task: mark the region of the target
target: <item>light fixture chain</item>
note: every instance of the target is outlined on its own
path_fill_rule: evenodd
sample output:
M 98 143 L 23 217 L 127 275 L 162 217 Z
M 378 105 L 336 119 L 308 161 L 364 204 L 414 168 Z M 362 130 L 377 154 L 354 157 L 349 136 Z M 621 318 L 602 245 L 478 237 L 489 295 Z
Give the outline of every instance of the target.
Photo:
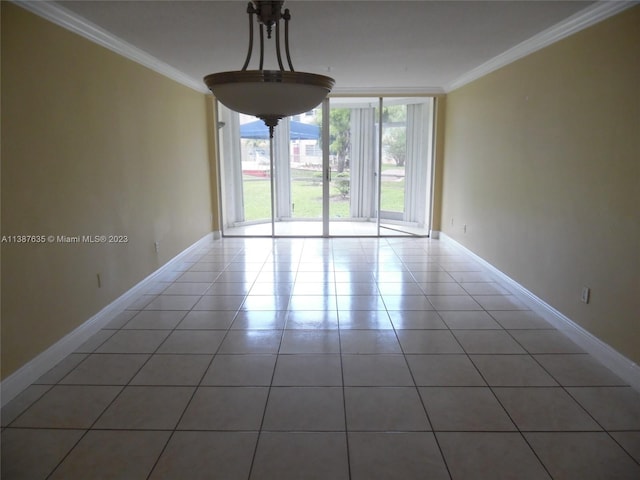
M 259 70 L 263 70 L 264 56 L 264 26 L 262 23 L 259 25 L 260 39 L 260 53 Z
M 249 17 L 249 44 L 246 59 L 242 68 L 243 72 L 247 70 L 252 55 L 253 43 L 254 39 L 253 20 L 253 16 L 256 12 L 253 5 L 250 1 L 247 8 L 247 12 Z
M 278 19 L 275 23 L 276 27 L 276 51 L 278 64 L 281 71 L 284 71 L 284 67 L 282 61 L 281 55 L 280 38 L 280 24 Z
M 287 60 L 291 72 L 295 71 L 293 67 L 290 54 L 289 43 L 289 22 L 291 18 L 289 9 L 285 9 L 284 13 L 283 18 L 285 22 L 285 48 Z

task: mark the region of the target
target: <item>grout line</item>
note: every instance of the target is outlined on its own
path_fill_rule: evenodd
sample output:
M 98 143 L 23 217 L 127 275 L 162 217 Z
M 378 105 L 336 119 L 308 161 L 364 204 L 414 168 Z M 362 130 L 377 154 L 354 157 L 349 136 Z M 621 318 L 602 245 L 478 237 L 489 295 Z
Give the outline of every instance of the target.
M 280 331 L 280 339 L 278 347 L 276 351 L 276 359 L 274 363 L 273 371 L 271 375 L 271 379 L 269 383 L 261 420 L 251 461 L 249 469 L 248 478 L 250 478 L 253 471 L 258 450 L 263 431 L 264 423 L 272 389 L 276 371 L 278 364 L 278 360 L 286 326 L 286 313 L 285 316 L 285 323 Z M 274 251 L 272 246 L 271 254 L 273 257 Z M 274 238 L 273 245 L 276 241 Z
M 272 243 L 272 249 L 263 262 L 260 270 L 256 272 L 250 271 L 251 275 L 255 274 L 249 288 L 243 294 L 243 300 L 239 307 L 234 311 L 232 319 L 226 328 L 204 329 L 182 329 L 178 328 L 195 306 L 198 302 L 189 310 L 184 310 L 184 314 L 172 329 L 130 329 L 124 328 L 143 311 L 153 312 L 155 310 L 144 310 L 144 306 L 134 314 L 134 315 L 118 328 L 114 329 L 105 328 L 101 329 L 114 332 L 105 339 L 91 352 L 72 352 L 72 354 L 82 354 L 86 356 L 80 362 L 68 371 L 54 384 L 31 384 L 34 385 L 51 386 L 35 400 L 30 403 L 9 425 L 5 426 L 2 430 L 17 428 L 33 430 L 41 430 L 45 427 L 15 427 L 11 426 L 48 392 L 55 386 L 93 386 L 94 384 L 64 384 L 60 383 L 80 366 L 85 363 L 90 356 L 95 355 L 147 355 L 146 359 L 137 369 L 125 385 L 112 385 L 116 387 L 121 387 L 119 391 L 88 428 L 50 428 L 54 430 L 84 430 L 84 432 L 75 443 L 49 473 L 49 477 L 54 474 L 89 432 L 94 431 L 166 431 L 171 432 L 148 475 L 151 476 L 158 462 L 166 450 L 178 427 L 199 389 L 203 387 L 202 383 L 217 356 L 222 355 L 220 351 L 230 331 L 242 332 L 253 329 L 234 329 L 233 326 L 241 313 L 249 310 L 243 310 L 247 298 L 251 296 L 251 291 L 259 282 L 260 275 L 264 273 L 275 274 L 276 271 L 262 271 L 272 262 L 275 266 L 280 260 L 274 256 L 277 248 L 278 239 L 274 239 Z M 502 388 L 552 388 L 557 389 L 562 388 L 567 395 L 599 426 L 602 430 L 552 430 L 548 433 L 570 432 L 575 433 L 604 432 L 638 464 L 640 464 L 612 435 L 615 430 L 607 431 L 569 391 L 568 388 L 590 388 L 599 387 L 595 385 L 562 385 L 550 371 L 541 364 L 535 356 L 539 354 L 529 352 L 515 336 L 512 332 L 531 331 L 537 332 L 558 331 L 554 328 L 542 329 L 537 328 L 511 329 L 504 328 L 500 322 L 491 315 L 492 310 L 488 310 L 481 305 L 481 310 L 473 311 L 486 313 L 498 323 L 501 328 L 483 329 L 472 328 L 458 329 L 452 328 L 441 318 L 445 328 L 435 329 L 401 329 L 396 326 L 386 305 L 380 286 L 381 283 L 396 283 L 401 286 L 407 284 L 417 285 L 423 292 L 422 296 L 428 299 L 423 286 L 425 282 L 418 282 L 415 274 L 421 272 L 414 272 L 408 269 L 402 270 L 389 270 L 389 272 L 403 276 L 402 271 L 407 272 L 412 281 L 406 279 L 399 282 L 385 282 L 384 274 L 375 274 L 373 268 L 369 272 L 371 276 L 371 283 L 375 284 L 378 294 L 376 295 L 385 307 L 385 312 L 391 326 L 389 329 L 373 328 L 362 328 L 342 329 L 341 324 L 341 316 L 350 311 L 338 309 L 338 297 L 336 289 L 338 277 L 336 270 L 332 267 L 328 272 L 333 276 L 332 285 L 336 294 L 333 299 L 335 303 L 335 309 L 330 311 L 335 313 L 337 320 L 337 327 L 329 330 L 337 332 L 340 360 L 340 367 L 342 387 L 344 418 L 345 429 L 333 431 L 345 434 L 349 479 L 352 475 L 349 445 L 349 427 L 347 421 L 346 391 L 343 355 L 359 355 L 363 356 L 372 355 L 380 356 L 385 355 L 403 356 L 405 364 L 408 370 L 428 421 L 434 438 L 448 472 L 451 473 L 436 433 L 455 432 L 470 432 L 479 433 L 496 432 L 505 433 L 505 430 L 435 430 L 424 401 L 420 393 L 420 387 L 417 383 L 408 361 L 408 355 L 420 355 L 424 356 L 435 355 L 464 355 L 473 366 L 486 385 L 482 386 L 472 384 L 468 387 L 481 388 L 488 388 L 515 428 L 511 433 L 519 433 L 547 473 L 549 472 L 539 456 L 523 434 L 532 432 L 541 433 L 547 431 L 537 430 L 522 430 L 516 423 L 497 395 L 496 390 Z M 174 427 L 170 429 L 128 429 L 106 428 L 94 428 L 105 413 L 117 400 L 123 393 L 126 388 L 132 386 L 132 381 L 148 363 L 152 357 L 159 355 L 180 355 L 197 356 L 210 355 L 211 359 L 201 375 L 197 385 L 134 385 L 142 387 L 178 387 L 193 388 L 193 391 Z M 485 376 L 471 357 L 484 355 L 507 356 L 517 355 L 532 358 L 540 368 L 559 384 L 551 386 L 534 386 L 522 385 L 512 386 L 490 385 Z M 424 353 L 406 354 L 400 340 L 399 331 L 448 331 L 462 349 L 462 353 Z M 468 353 L 455 334 L 459 331 L 506 331 L 510 338 L 523 348 L 524 352 L 502 353 Z M 187 352 L 177 353 L 167 352 L 159 353 L 160 349 L 176 331 L 216 331 L 225 332 L 214 353 L 191 353 Z M 343 331 L 348 332 L 389 332 L 393 331 L 400 349 L 400 353 L 378 353 L 374 352 L 349 354 L 343 354 Z M 281 355 L 287 356 L 302 355 L 321 355 L 325 353 L 280 353 L 286 331 L 301 331 L 318 330 L 312 327 L 303 329 L 287 329 L 290 315 L 293 311 L 288 303 L 286 310 L 269 310 L 264 312 L 282 312 L 284 322 L 281 328 L 269 329 L 264 331 L 278 331 L 280 336 L 278 348 L 275 353 L 266 353 L 261 355 L 275 355 L 276 357 L 271 375 L 259 430 L 233 430 L 233 432 L 246 432 L 257 433 L 253 454 L 249 471 L 250 476 L 252 472 L 259 446 L 261 436 L 263 432 L 297 432 L 302 430 L 268 430 L 263 428 L 272 388 Z M 117 333 L 122 331 L 150 331 L 169 332 L 159 344 L 152 353 L 127 352 L 96 352 Z M 302 259 L 306 253 L 304 248 L 311 242 L 305 241 L 302 248 L 294 252 L 293 256 L 297 258 L 294 278 L 291 284 L 291 290 L 288 295 L 289 303 L 301 272 L 311 277 L 314 272 L 320 275 L 321 271 L 314 271 L 312 266 L 301 269 Z M 385 244 L 393 252 L 393 256 L 385 256 L 384 260 L 361 262 L 375 266 L 380 262 L 399 261 L 402 266 L 406 267 L 405 259 L 410 256 L 402 253 L 403 241 L 392 242 L 385 238 Z M 249 253 L 250 248 L 246 245 L 241 248 L 233 248 L 235 252 L 226 264 L 224 271 L 239 272 L 239 270 L 225 270 L 234 263 L 233 259 L 239 259 Z M 335 267 L 334 244 L 330 242 L 330 249 L 316 252 L 324 258 L 331 255 L 331 266 Z M 548 353 L 543 352 L 539 355 L 589 355 L 588 352 L 572 352 L 566 353 L 562 352 Z M 465 297 L 474 298 L 488 295 L 470 295 L 464 287 L 463 282 L 455 281 L 446 283 L 457 285 L 466 292 Z M 160 282 L 166 285 L 163 291 L 167 290 L 172 285 L 190 282 L 180 282 L 178 277 L 171 282 Z M 185 295 L 198 296 L 201 301 L 207 293 L 217 282 L 213 281 L 203 295 L 183 294 Z M 440 318 L 440 312 L 435 310 L 415 310 L 417 316 L 419 313 L 432 312 Z M 603 385 L 602 388 L 631 388 L 626 385 Z M 424 387 L 448 388 L 465 387 L 461 385 L 452 386 L 433 385 Z M 359 251 L 366 252 L 369 246 L 360 241 Z M 203 253 L 198 260 L 192 263 L 193 266 L 202 261 L 201 259 L 211 254 Z M 150 299 L 146 306 L 163 293 L 153 295 L 148 295 Z M 241 353 L 230 353 L 224 355 L 249 355 L 253 352 Z M 433 257 L 427 248 L 423 249 L 427 258 Z M 209 310 L 214 315 L 218 312 L 231 312 L 227 310 Z M 356 432 L 363 432 L 372 433 L 374 430 L 352 430 Z M 196 431 L 217 431 L 227 432 L 231 430 L 192 430 Z M 391 388 L 381 385 L 371 385 L 370 387 Z M 374 247 L 379 251 L 383 246 L 379 243 Z M 318 432 L 329 432 L 324 430 L 304 430 Z M 222 285 L 235 282 L 218 282 Z M 224 385 L 212 385 L 212 387 L 224 387 Z M 502 297 L 509 296 L 504 294 L 495 294 Z M 105 384 L 95 384 L 97 386 L 110 386 Z M 264 296 L 275 297 L 276 293 Z M 361 312 L 370 312 L 373 310 L 366 309 Z M 523 311 L 521 310 L 502 310 L 506 311 Z M 265 385 L 256 385 L 256 387 L 265 387 Z M 402 309 L 394 312 L 403 313 Z M 313 385 L 313 387 L 323 387 L 320 385 Z M 237 385 L 229 385 L 229 387 L 237 387 Z M 444 255 L 436 255 L 440 257 L 447 257 Z M 170 294 L 177 296 L 183 296 L 179 294 Z M 352 253 L 357 256 L 361 253 Z M 242 387 L 251 387 L 246 384 Z M 567 336 L 560 332 L 564 338 Z M 199 283 L 210 283 L 208 282 L 195 282 Z M 159 312 L 168 310 L 157 310 Z M 326 385 L 333 387 L 337 385 Z M 209 248 L 209 253 L 213 250 Z M 221 271 L 217 278 L 221 276 Z M 500 286 L 500 282 L 495 282 Z M 367 387 L 361 385 L 357 387 Z
M 420 389 L 417 383 L 413 372 L 410 367 L 408 360 L 396 328 L 392 321 L 393 330 L 394 332 L 407 368 L 413 382 L 415 390 L 424 412 L 435 442 L 447 472 L 450 478 L 453 478 L 450 467 L 443 450 L 442 446 L 434 429 L 433 422 L 426 407 L 425 401 L 420 393 Z
M 336 297 L 336 311 L 338 332 L 339 350 L 340 368 L 342 388 L 342 393 L 343 413 L 345 430 L 344 430 L 346 450 L 348 471 L 348 476 L 350 480 L 352 478 L 351 455 L 350 447 L 348 418 L 347 413 L 345 380 L 344 375 L 344 367 L 342 347 L 342 330 L 340 327 L 340 311 L 337 304 L 337 295 Z M 335 268 L 335 257 L 333 247 L 331 250 L 331 258 L 332 264 Z M 333 274 L 334 288 L 337 282 L 337 277 L 334 270 Z

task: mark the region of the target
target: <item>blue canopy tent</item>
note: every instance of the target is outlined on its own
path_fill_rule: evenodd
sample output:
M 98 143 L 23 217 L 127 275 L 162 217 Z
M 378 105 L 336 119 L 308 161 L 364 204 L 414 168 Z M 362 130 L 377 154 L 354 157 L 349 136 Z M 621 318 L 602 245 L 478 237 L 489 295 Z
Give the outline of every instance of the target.
M 290 121 L 290 140 L 312 140 L 320 138 L 320 127 L 315 125 L 294 121 Z M 257 120 L 252 122 L 240 125 L 240 137 L 247 139 L 269 139 L 269 129 L 262 120 Z

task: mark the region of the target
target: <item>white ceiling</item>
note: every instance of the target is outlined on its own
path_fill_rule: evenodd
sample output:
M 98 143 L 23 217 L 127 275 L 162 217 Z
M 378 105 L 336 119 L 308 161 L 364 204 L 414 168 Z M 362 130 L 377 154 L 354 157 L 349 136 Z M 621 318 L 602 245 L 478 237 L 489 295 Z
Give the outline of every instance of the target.
M 611 10 L 611 2 L 553 1 L 290 1 L 284 3 L 291 12 L 291 56 L 296 70 L 323 74 L 335 77 L 337 93 L 443 92 L 464 83 L 465 79 L 480 75 L 563 36 L 565 31 L 572 32 L 611 14 L 601 12 Z M 241 69 L 248 47 L 248 24 L 245 0 L 229 1 L 60 1 L 48 6 L 73 19 L 74 23 L 126 42 L 143 55 L 153 56 L 152 62 L 173 67 L 193 86 L 204 89 L 201 77 L 214 72 Z M 273 55 L 265 58 L 266 68 L 275 68 Z M 257 68 L 256 45 L 251 68 Z

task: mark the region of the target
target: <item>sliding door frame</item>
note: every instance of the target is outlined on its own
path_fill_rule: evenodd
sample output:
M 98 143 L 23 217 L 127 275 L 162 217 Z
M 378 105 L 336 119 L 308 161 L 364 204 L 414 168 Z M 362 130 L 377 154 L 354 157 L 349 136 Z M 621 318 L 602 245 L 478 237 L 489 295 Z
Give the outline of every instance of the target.
M 329 98 L 325 98 L 322 103 L 322 169 L 323 173 L 322 190 L 323 193 L 322 197 L 322 237 L 326 238 L 330 237 L 330 191 L 331 171 L 329 150 L 330 134 L 330 109 Z
M 269 140 L 270 157 L 269 161 L 271 214 L 271 234 L 254 235 L 230 234 L 225 232 L 225 228 L 232 228 L 225 225 L 225 210 L 224 203 L 229 200 L 223 197 L 225 192 L 223 175 L 225 171 L 223 155 L 224 147 L 220 139 L 220 127 L 225 124 L 217 121 L 214 133 L 216 137 L 216 159 L 218 187 L 219 223 L 222 236 L 237 237 L 297 237 L 322 238 L 352 236 L 353 235 L 331 235 L 330 230 L 331 221 L 330 210 L 331 169 L 329 148 L 330 140 L 330 117 L 331 109 L 330 98 L 357 98 L 363 96 L 334 96 L 325 98 L 321 104 L 322 118 L 321 138 L 322 146 L 322 226 L 321 235 L 288 235 L 276 234 L 275 190 L 277 187 L 274 176 L 274 139 Z M 398 236 L 410 236 L 428 237 L 433 227 L 434 209 L 436 142 L 436 119 L 438 104 L 436 95 L 366 95 L 378 99 L 377 114 L 377 162 L 375 176 L 375 237 L 388 237 L 397 235 L 382 234 L 381 215 L 383 147 L 382 137 L 383 133 L 383 117 L 384 99 L 389 98 L 431 98 L 430 131 L 423 132 L 429 137 L 428 142 L 430 144 L 427 171 L 428 206 L 425 216 L 424 235 L 398 230 Z M 219 102 L 215 99 L 215 119 L 220 118 Z M 235 198 L 231 202 L 238 203 L 239 199 Z

